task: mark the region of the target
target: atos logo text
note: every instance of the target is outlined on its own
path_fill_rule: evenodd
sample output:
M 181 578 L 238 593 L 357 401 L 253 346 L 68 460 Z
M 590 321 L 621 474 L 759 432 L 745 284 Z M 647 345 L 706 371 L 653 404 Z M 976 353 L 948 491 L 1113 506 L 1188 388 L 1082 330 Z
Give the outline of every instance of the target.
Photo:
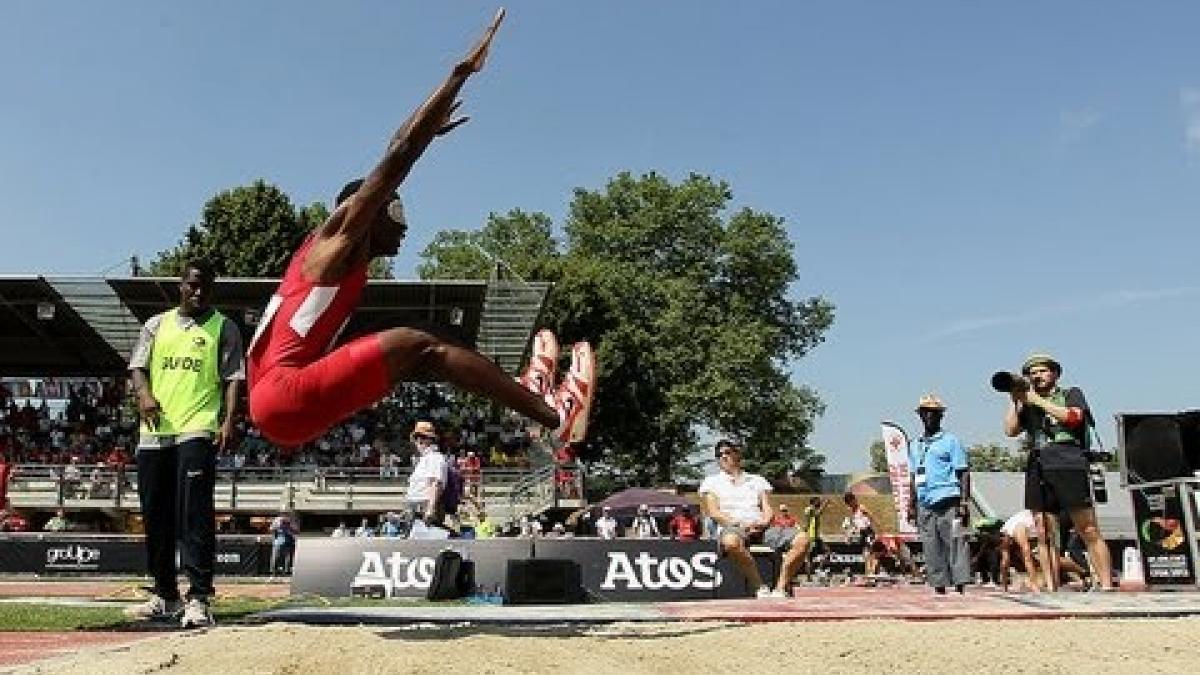
M 722 575 L 716 568 L 717 556 L 716 552 L 698 552 L 689 558 L 672 557 L 657 558 L 643 551 L 631 560 L 628 554 L 621 552 L 608 552 L 608 567 L 600 588 L 607 590 L 617 590 L 619 583 L 622 590 L 680 590 L 688 588 L 710 590 L 719 587 L 722 582 Z
M 405 589 L 428 589 L 432 581 L 436 562 L 433 557 L 410 557 L 400 552 L 394 552 L 385 558 L 379 551 L 364 551 L 360 568 L 351 585 L 351 590 L 386 597 L 390 597 Z

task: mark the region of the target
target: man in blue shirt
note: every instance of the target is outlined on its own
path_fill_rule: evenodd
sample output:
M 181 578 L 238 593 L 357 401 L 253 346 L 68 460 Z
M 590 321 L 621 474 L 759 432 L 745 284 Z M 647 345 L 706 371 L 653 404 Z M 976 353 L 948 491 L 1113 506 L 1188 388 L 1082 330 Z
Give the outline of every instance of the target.
M 965 526 L 968 518 L 969 478 L 967 454 L 958 439 L 941 428 L 946 407 L 938 397 L 929 394 L 920 398 L 916 411 L 924 427 L 923 435 L 909 445 L 909 461 L 913 500 L 910 510 L 914 513 L 924 550 L 927 580 L 939 596 L 945 596 L 947 587 L 953 585 L 958 593 L 963 594 L 971 573 Z

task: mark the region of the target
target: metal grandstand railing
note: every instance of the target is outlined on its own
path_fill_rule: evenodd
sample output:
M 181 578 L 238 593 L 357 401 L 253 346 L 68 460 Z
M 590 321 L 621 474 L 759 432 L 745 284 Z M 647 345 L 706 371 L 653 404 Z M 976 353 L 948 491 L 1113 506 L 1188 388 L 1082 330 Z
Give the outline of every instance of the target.
M 379 468 L 298 467 L 218 469 L 214 503 L 219 512 L 265 513 L 283 510 L 312 513 L 368 513 L 398 510 L 404 507 L 409 470 L 382 472 Z M 66 508 L 74 510 L 140 510 L 137 491 L 137 473 L 135 467 L 115 468 L 99 465 L 62 465 L 18 464 L 10 478 L 9 495 L 11 505 L 17 509 L 47 510 Z M 530 471 L 509 469 L 484 469 L 476 495 L 480 503 L 493 519 L 502 522 L 513 517 L 511 491 L 529 479 Z
M 509 511 L 513 519 L 528 515 L 536 515 L 552 508 L 580 508 L 585 506 L 582 466 L 571 464 L 544 466 L 532 472 L 513 485 L 509 493 L 510 506 Z

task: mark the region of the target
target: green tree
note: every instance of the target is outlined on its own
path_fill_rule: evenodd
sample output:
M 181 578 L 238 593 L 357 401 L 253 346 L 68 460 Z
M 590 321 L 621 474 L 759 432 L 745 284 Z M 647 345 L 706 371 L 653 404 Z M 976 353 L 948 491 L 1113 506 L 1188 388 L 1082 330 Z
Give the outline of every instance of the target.
M 641 484 L 664 483 L 709 457 L 697 451 L 699 428 L 739 437 L 746 443 L 747 466 L 779 479 L 792 472 L 813 473 L 824 459 L 806 444 L 813 420 L 823 409 L 814 392 L 791 381 L 786 369 L 821 341 L 833 318 L 833 306 L 822 298 L 792 299 L 787 291 L 798 276 L 791 246 L 781 218 L 749 209 L 728 213 L 732 196 L 728 184 L 695 174 L 675 184 L 656 173 L 637 176 L 622 172 L 600 190 L 576 189 L 565 225 L 566 243 L 561 254 L 550 236 L 550 220 L 543 215 L 515 211 L 491 218 L 480 233 L 442 232 L 423 254 L 423 277 L 469 276 L 480 279 L 501 256 L 523 279 L 556 281 L 544 318 L 565 345 L 587 338 L 598 349 L 599 381 L 590 437 L 607 470 Z
M 293 253 L 309 232 L 327 219 L 329 213 L 325 204 L 317 203 L 297 209 L 283 190 L 260 179 L 247 186 L 239 186 L 221 192 L 209 199 L 203 207 L 200 222 L 187 227 L 182 239 L 174 248 L 160 252 L 147 270 L 150 275 L 177 276 L 188 259 L 201 258 L 211 263 L 219 275 L 239 277 L 281 277 Z M 371 264 L 368 275 L 378 278 L 391 278 L 391 264 L 389 259 L 375 259 Z
M 975 444 L 968 448 L 968 463 L 971 471 L 992 471 L 1003 472 L 1024 471 L 1026 458 L 1026 453 L 1022 451 L 1014 453 L 1000 443 Z
M 419 277 L 426 279 L 484 279 L 515 276 L 526 281 L 553 281 L 558 278 L 559 262 L 558 244 L 551 235 L 552 223 L 548 216 L 539 212 L 526 212 L 519 209 L 514 209 L 503 215 L 492 213 L 479 231 L 452 230 L 438 232 L 420 255 L 425 261 L 418 266 Z

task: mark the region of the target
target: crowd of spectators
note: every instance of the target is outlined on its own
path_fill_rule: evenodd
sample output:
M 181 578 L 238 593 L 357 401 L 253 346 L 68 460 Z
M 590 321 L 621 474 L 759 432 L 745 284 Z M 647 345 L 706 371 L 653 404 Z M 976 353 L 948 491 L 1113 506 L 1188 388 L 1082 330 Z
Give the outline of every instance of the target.
M 530 467 L 529 453 L 531 440 L 524 418 L 507 413 L 494 420 L 489 419 L 489 408 L 456 397 L 450 390 L 439 385 L 405 383 L 374 407 L 360 412 L 330 430 L 316 441 L 297 448 L 279 448 L 260 436 L 254 427 L 241 424 L 242 442 L 235 451 L 220 460 L 223 468 L 284 467 L 317 468 L 328 467 L 377 469 L 381 477 L 396 477 L 413 464 L 413 450 L 407 433 L 418 419 L 432 419 L 442 431 L 438 446 L 446 456 L 455 458 L 463 472 L 477 472 L 484 467 L 525 469 Z
M 221 469 L 287 467 L 309 468 L 326 467 L 378 469 L 382 478 L 397 476 L 411 464 L 412 449 L 406 434 L 417 419 L 432 419 L 444 430 L 439 445 L 447 456 L 456 458 L 464 472 L 478 472 L 482 467 L 528 469 L 531 440 L 522 417 L 510 414 L 491 414 L 491 409 L 472 400 L 458 398 L 447 388 L 434 384 L 404 384 L 374 408 L 363 411 L 335 427 L 318 440 L 297 448 L 280 448 L 268 442 L 245 420 L 239 421 L 240 442 L 236 449 L 218 458 Z M 58 381 L 52 379 L 22 380 L 11 378 L 0 384 L 0 457 L 11 464 L 37 464 L 64 465 L 67 471 L 90 471 L 97 467 L 123 468 L 131 463 L 137 439 L 138 416 L 128 393 L 127 381 L 121 378 Z M 69 478 L 87 479 L 87 475 Z
M 0 382 L 0 455 L 12 463 L 27 463 L 125 466 L 131 462 L 137 422 L 136 413 L 127 398 L 124 380 L 96 379 L 64 382 L 49 380 Z

